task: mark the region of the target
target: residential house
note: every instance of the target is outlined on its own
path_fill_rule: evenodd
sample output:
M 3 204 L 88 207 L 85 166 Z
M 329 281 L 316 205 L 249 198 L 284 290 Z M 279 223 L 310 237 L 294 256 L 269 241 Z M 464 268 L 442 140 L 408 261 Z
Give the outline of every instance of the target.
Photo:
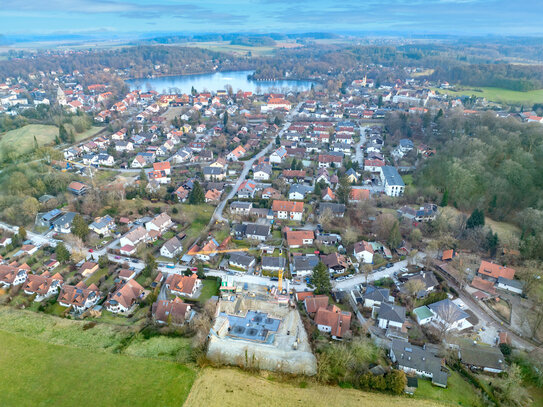
M 55 232 L 60 233 L 66 234 L 71 233 L 71 229 L 73 221 L 76 215 L 76 212 L 68 212 L 55 219 L 52 223 L 53 228 Z
M 95 218 L 93 222 L 89 225 L 89 229 L 97 234 L 101 236 L 106 236 L 110 234 L 111 230 L 115 228 L 115 223 L 113 218 L 108 215 L 103 216 Z
M 79 196 L 83 195 L 88 192 L 89 188 L 86 184 L 80 182 L 74 181 L 73 181 L 68 185 L 67 189 L 68 191 L 77 196 Z
M 349 202 L 352 203 L 361 202 L 369 199 L 370 197 L 370 192 L 368 189 L 362 188 L 351 188 L 350 194 L 349 197 Z
M 364 307 L 369 307 L 373 308 L 375 306 L 380 306 L 384 303 L 394 303 L 394 298 L 390 296 L 390 291 L 388 288 L 384 288 L 376 287 L 372 285 L 368 285 L 368 286 L 362 298 Z
M 307 313 L 311 315 L 317 312 L 319 308 L 327 308 L 329 301 L 329 297 L 326 295 L 311 295 L 304 298 L 304 307 Z
M 310 186 L 305 185 L 301 184 L 291 184 L 289 192 L 287 197 L 291 200 L 304 200 L 307 194 L 311 193 L 314 189 Z
M 385 189 L 385 195 L 395 197 L 403 195 L 405 189 L 405 185 L 401 177 L 395 167 L 389 166 L 380 167 L 380 175 L 381 181 Z
M 471 343 L 466 343 L 460 346 L 459 353 L 459 357 L 462 363 L 472 370 L 478 370 L 489 373 L 500 373 L 504 371 L 506 366 L 505 363 L 505 358 L 499 348 L 482 345 L 470 342 Z
M 244 147 L 242 146 L 237 146 L 235 149 L 228 154 L 227 153 L 226 159 L 230 161 L 237 161 L 241 159 L 246 153 L 246 151 Z
M 262 191 L 262 195 L 261 195 L 263 199 L 277 199 L 281 198 L 281 194 L 279 191 L 272 187 L 267 187 Z
M 196 273 L 194 273 L 190 276 L 181 275 L 175 274 L 170 274 L 166 280 L 166 286 L 170 291 L 173 295 L 180 296 L 191 298 L 197 293 L 202 284 Z
M 406 320 L 406 311 L 404 307 L 398 305 L 390 304 L 385 302 L 380 304 L 378 311 L 377 317 L 378 325 L 381 329 L 386 329 L 390 327 L 402 328 Z
M 496 282 L 499 277 L 505 278 L 513 281 L 516 270 L 511 268 L 483 260 L 477 273 L 483 278 L 491 281 Z
M 134 228 L 130 231 L 120 238 L 120 242 L 119 243 L 121 247 L 121 251 L 130 252 L 135 252 L 135 249 L 139 243 L 146 241 L 149 238 L 147 230 L 142 226 L 137 226 L 139 227 Z
M 240 268 L 244 270 L 248 270 L 254 266 L 256 262 L 255 258 L 251 256 L 245 254 L 239 253 L 234 253 L 230 255 L 229 262 L 229 266 L 234 267 Z
M 171 173 L 171 165 L 169 161 L 163 161 L 161 162 L 157 162 L 153 163 L 153 170 L 156 171 L 163 171 L 166 175 L 170 175 Z
M 426 204 L 423 206 L 419 207 L 419 209 L 415 209 L 409 206 L 404 206 L 398 210 L 399 215 L 408 219 L 414 222 L 426 222 L 431 221 L 435 219 L 438 213 L 438 209 L 437 205 L 433 204 Z
M 286 219 L 290 220 L 301 221 L 302 219 L 304 204 L 303 202 L 295 202 L 291 201 L 275 200 L 272 205 L 272 210 L 276 219 Z
M 5 288 L 9 288 L 9 287 L 23 284 L 27 280 L 28 274 L 26 269 L 9 265 L 0 264 L 0 285 Z
M 338 307 L 334 305 L 331 305 L 327 307 L 320 307 L 317 311 L 314 320 L 318 330 L 322 332 L 329 333 L 333 339 L 341 340 L 350 330 L 351 313 L 347 311 L 343 311 Z
M 252 202 L 242 202 L 236 201 L 231 203 L 230 208 L 231 213 L 241 215 L 249 215 L 250 212 L 252 208 Z
M 144 290 L 142 286 L 133 279 L 131 279 L 125 282 L 123 281 L 118 289 L 108 296 L 105 305 L 106 310 L 113 313 L 127 313 L 131 311 L 137 303 L 138 300 L 142 297 Z
M 250 199 L 254 198 L 257 186 L 255 182 L 251 180 L 244 180 L 238 189 L 237 194 L 240 199 Z
M 319 262 L 319 256 L 312 254 L 310 255 L 298 255 L 293 257 L 291 272 L 293 276 L 301 277 L 306 276 L 311 274 Z
M 160 255 L 169 258 L 173 258 L 179 254 L 182 250 L 182 244 L 180 240 L 176 237 L 175 236 L 170 239 L 164 243 L 160 250 Z
M 428 304 L 428 308 L 434 313 L 433 321 L 439 325 L 444 327 L 447 331 L 455 330 L 460 331 L 472 327 L 472 324 L 468 321 L 469 315 L 464 311 L 454 302 L 447 298 L 432 304 Z
M 152 307 L 152 314 L 156 323 L 161 324 L 170 324 L 179 326 L 184 324 L 190 317 L 192 307 L 190 304 L 184 303 L 178 296 L 172 300 L 159 300 L 154 303 Z
M 270 155 L 269 161 L 270 163 L 281 164 L 283 161 L 287 156 L 287 152 L 285 147 L 281 146 L 272 153 Z
M 226 175 L 222 167 L 216 167 L 208 166 L 203 168 L 204 179 L 208 181 L 221 181 L 225 179 Z
M 83 277 L 87 277 L 91 275 L 99 269 L 99 267 L 98 263 L 88 261 L 83 263 L 79 270 Z
M 253 179 L 261 181 L 265 181 L 270 179 L 272 174 L 272 169 L 271 165 L 266 163 L 263 163 L 256 166 L 253 172 Z
M 286 262 L 284 257 L 280 256 L 281 257 L 264 256 L 261 261 L 261 265 L 262 271 L 275 272 L 280 270 L 284 270 Z
M 217 202 L 219 201 L 223 191 L 215 189 L 211 189 L 207 191 L 205 195 L 205 201 L 206 203 L 213 202 Z
M 397 363 L 398 368 L 409 374 L 415 374 L 432 380 L 432 384 L 437 386 L 446 388 L 447 384 L 448 375 L 441 365 L 441 359 L 437 357 L 434 353 L 425 348 L 414 345 L 398 339 L 393 339 L 391 345 L 389 355 L 393 363 Z
M 58 300 L 59 305 L 66 307 L 72 307 L 75 312 L 82 313 L 88 309 L 95 306 L 101 298 L 101 292 L 95 284 L 91 284 L 88 288 L 82 280 L 76 285 L 65 285 L 61 288 Z
M 319 204 L 319 215 L 322 215 L 328 212 L 334 217 L 341 218 L 343 218 L 345 213 L 345 209 L 346 209 L 344 204 L 332 203 L 328 203 L 324 202 Z
M 305 230 L 293 231 L 289 229 L 285 232 L 286 236 L 287 244 L 290 248 L 298 248 L 304 246 L 313 245 L 314 239 L 314 232 L 311 230 Z
M 429 271 L 421 271 L 420 273 L 413 275 L 408 276 L 405 284 L 407 284 L 411 281 L 419 281 L 421 288 L 417 294 L 417 298 L 422 298 L 424 297 L 436 288 L 439 284 L 433 272 Z
M 249 223 L 247 224 L 239 224 L 234 227 L 234 236 L 238 239 L 252 239 L 262 241 L 264 241 L 269 238 L 271 229 L 269 225 L 264 225 L 253 223 Z
M 348 266 L 347 258 L 343 255 L 336 252 L 334 252 L 327 255 L 321 255 L 321 260 L 328 268 L 329 272 L 334 273 L 343 273 L 347 270 Z
M 373 247 L 369 242 L 365 241 L 361 241 L 354 244 L 353 253 L 356 259 L 359 263 L 363 263 L 372 264 L 373 260 L 374 251 Z
M 64 282 L 62 276 L 58 273 L 52 275 L 47 271 L 46 271 L 40 275 L 30 274 L 23 286 L 24 292 L 29 295 L 36 295 L 34 301 L 39 302 L 54 295 L 58 294 L 59 290 L 62 286 Z
M 150 221 L 145 224 L 145 227 L 148 232 L 152 231 L 156 231 L 160 234 L 164 233 L 168 229 L 174 225 L 174 224 L 169 215 L 165 212 L 164 212 L 154 217 L 154 218 Z

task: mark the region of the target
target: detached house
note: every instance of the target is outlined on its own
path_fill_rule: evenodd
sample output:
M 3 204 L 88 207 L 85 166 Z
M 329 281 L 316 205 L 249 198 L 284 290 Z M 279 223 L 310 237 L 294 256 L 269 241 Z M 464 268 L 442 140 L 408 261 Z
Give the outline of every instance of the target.
M 146 231 L 156 231 L 160 234 L 164 233 L 168 229 L 173 226 L 173 222 L 170 217 L 167 213 L 163 212 L 145 224 Z
M 365 241 L 361 241 L 354 244 L 353 254 L 359 263 L 364 262 L 362 263 L 373 264 L 373 259 L 374 251 L 373 247 L 369 242 Z
M 335 305 L 331 305 L 327 307 L 322 307 L 317 310 L 314 320 L 318 330 L 322 332 L 329 333 L 333 339 L 341 340 L 344 337 L 346 333 L 350 331 L 351 313 L 347 311 L 343 311 Z
M 191 305 L 183 302 L 180 298 L 177 297 L 172 300 L 160 300 L 154 303 L 152 307 L 152 314 L 155 321 L 159 324 L 170 324 L 179 326 L 184 324 L 190 317 L 192 306 Z
M 256 166 L 253 172 L 253 179 L 261 181 L 265 181 L 270 179 L 272 174 L 272 168 L 270 164 L 263 163 Z
M 279 164 L 283 162 L 283 161 L 287 156 L 287 152 L 285 147 L 281 146 L 272 153 L 270 155 L 269 162 L 272 163 Z
M 304 246 L 313 245 L 314 239 L 314 232 L 311 230 L 303 230 L 295 231 L 287 230 L 286 235 L 287 245 L 291 248 L 298 248 Z
M 245 147 L 239 146 L 232 151 L 228 154 L 227 153 L 226 159 L 232 161 L 237 161 L 243 157 L 246 153 Z
M 160 254 L 165 257 L 169 258 L 173 258 L 177 255 L 182 251 L 182 244 L 180 240 L 176 237 L 175 236 L 170 239 L 164 243 L 160 250 Z
M 257 186 L 255 182 L 251 180 L 245 180 L 240 186 L 238 189 L 237 194 L 240 199 L 251 199 L 254 197 L 256 190 L 256 186 Z
M 170 274 L 166 280 L 166 286 L 174 295 L 187 297 L 192 298 L 196 293 L 201 285 L 201 281 L 202 280 L 198 279 L 196 272 L 190 276 L 187 276 L 175 274 Z
M 109 312 L 116 313 L 126 313 L 133 309 L 139 299 L 141 298 L 144 291 L 143 287 L 133 279 L 131 279 L 122 283 L 122 286 L 110 295 L 105 303 L 105 307 Z
M 404 307 L 397 305 L 390 304 L 386 303 L 381 303 L 378 309 L 378 313 L 377 317 L 378 325 L 381 329 L 386 329 L 390 327 L 400 328 L 401 330 L 406 319 L 406 311 Z
M 392 342 L 389 355 L 392 361 L 398 365 L 398 368 L 409 374 L 414 374 L 431 379 L 434 385 L 445 388 L 447 385 L 448 374 L 441 366 L 441 359 L 435 356 L 435 354 L 426 349 L 398 339 L 393 339 Z
M 304 204 L 303 202 L 284 201 L 280 200 L 274 200 L 272 206 L 272 210 L 276 219 L 285 219 L 298 221 L 302 220 Z

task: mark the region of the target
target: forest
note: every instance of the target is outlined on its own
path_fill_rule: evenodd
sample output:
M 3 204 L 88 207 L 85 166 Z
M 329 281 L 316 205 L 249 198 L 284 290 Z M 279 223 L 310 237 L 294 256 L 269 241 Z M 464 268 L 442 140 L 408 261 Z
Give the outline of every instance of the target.
M 405 134 L 414 139 L 415 143 L 422 142 L 436 147 L 438 153 L 423 163 L 414 175 L 415 190 L 410 192 L 416 196 L 423 196 L 438 203 L 448 204 L 468 213 L 476 209 L 493 219 L 518 225 L 522 231 L 521 249 L 525 257 L 543 259 L 543 128 L 539 125 L 522 123 L 512 118 L 507 119 L 497 118 L 491 111 L 478 116 L 466 117 L 460 111 L 446 115 L 439 115 L 413 118 L 406 115 L 392 115 L 387 118 L 387 130 L 393 134 Z

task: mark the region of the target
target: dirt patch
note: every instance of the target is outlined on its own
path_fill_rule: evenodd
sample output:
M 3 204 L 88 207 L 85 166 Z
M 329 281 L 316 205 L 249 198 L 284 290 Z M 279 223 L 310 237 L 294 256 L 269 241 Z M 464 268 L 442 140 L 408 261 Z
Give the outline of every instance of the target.
M 511 305 L 505 300 L 501 298 L 496 298 L 498 299 L 493 299 L 486 302 L 486 303 L 498 316 L 504 320 L 509 323 L 511 319 Z

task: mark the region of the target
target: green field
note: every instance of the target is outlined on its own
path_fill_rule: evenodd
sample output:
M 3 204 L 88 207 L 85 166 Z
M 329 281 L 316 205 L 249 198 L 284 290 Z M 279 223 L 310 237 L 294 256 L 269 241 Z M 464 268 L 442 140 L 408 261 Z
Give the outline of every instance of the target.
M 226 53 L 247 55 L 249 52 L 253 55 L 271 55 L 277 49 L 299 47 L 299 45 L 294 43 L 286 43 L 278 42 L 274 45 L 266 46 L 248 46 L 231 44 L 229 41 L 209 41 L 207 42 L 192 42 L 184 43 L 183 46 L 194 47 L 205 49 L 215 52 L 222 52 Z
M 446 389 L 445 389 L 432 385 L 431 381 L 420 379 L 418 381 L 418 387 L 415 392 L 414 397 L 418 399 L 430 399 L 445 403 L 452 405 L 456 405 L 471 406 L 480 404 L 479 398 L 475 392 L 473 387 L 462 378 L 458 372 L 452 371 L 447 383 L 448 385 Z
M 42 406 L 69 407 L 82 405 L 105 406 L 181 406 L 187 397 L 196 375 L 194 370 L 176 363 L 143 358 L 89 351 L 84 349 L 49 344 L 0 330 L 0 373 L 3 379 L 0 384 L 1 404 L 6 407 Z
M 51 125 L 31 124 L 5 133 L 0 135 L 0 151 L 5 152 L 11 149 L 15 151 L 19 154 L 24 154 L 32 150 L 34 146 L 34 138 L 35 136 L 39 146 L 42 146 L 52 144 L 58 134 L 58 127 Z M 99 127 L 91 127 L 88 131 L 74 135 L 77 142 L 78 141 L 91 137 L 102 129 Z
M 465 88 L 461 88 L 457 91 L 444 89 L 432 88 L 436 91 L 454 96 L 462 96 L 460 95 L 470 96 L 474 95 L 478 97 L 485 97 L 487 100 L 495 102 L 500 102 L 512 104 L 525 104 L 532 105 L 536 103 L 543 103 L 543 89 L 531 91 L 523 92 L 499 88 L 485 87 L 478 88 L 466 87 Z

